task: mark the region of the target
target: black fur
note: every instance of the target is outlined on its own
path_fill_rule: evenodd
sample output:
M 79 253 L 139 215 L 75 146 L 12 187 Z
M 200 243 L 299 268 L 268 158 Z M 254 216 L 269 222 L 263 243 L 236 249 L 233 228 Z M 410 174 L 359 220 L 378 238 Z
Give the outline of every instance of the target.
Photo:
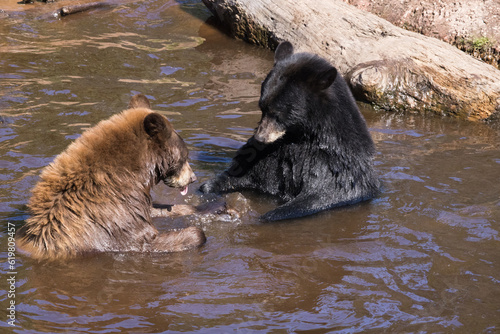
M 307 53 L 293 53 L 293 46 L 287 41 L 277 47 L 274 66 L 263 83 L 259 105 L 262 111 L 262 118 L 254 135 L 239 149 L 229 169 L 201 186 L 201 192 L 229 192 L 249 189 L 277 196 L 286 203 L 262 216 L 264 220 L 272 221 L 307 216 L 320 211 L 369 199 L 378 193 L 379 181 L 371 163 L 375 148 L 365 122 L 345 81 L 333 66 L 319 56 Z M 274 137 L 267 131 L 271 123 Z

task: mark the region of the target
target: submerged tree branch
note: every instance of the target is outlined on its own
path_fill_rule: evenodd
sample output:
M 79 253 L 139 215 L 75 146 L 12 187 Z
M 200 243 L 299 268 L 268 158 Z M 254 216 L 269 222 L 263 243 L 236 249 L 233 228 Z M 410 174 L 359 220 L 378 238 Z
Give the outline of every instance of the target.
M 65 6 L 57 10 L 54 14 L 56 16 L 65 16 L 85 11 L 94 9 L 99 8 L 110 6 L 111 5 L 105 2 L 92 2 L 90 3 L 80 4 Z

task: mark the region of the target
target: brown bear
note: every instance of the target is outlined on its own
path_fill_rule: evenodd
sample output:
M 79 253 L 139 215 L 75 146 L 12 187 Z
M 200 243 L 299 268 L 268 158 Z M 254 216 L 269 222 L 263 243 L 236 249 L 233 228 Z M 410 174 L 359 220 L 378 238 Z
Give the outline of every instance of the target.
M 140 94 L 132 97 L 128 109 L 103 121 L 86 131 L 42 171 L 38 184 L 34 187 L 28 206 L 31 215 L 16 235 L 17 248 L 37 259 L 56 259 L 73 257 L 82 254 L 98 252 L 176 252 L 200 246 L 206 241 L 203 230 L 193 227 L 161 233 L 152 225 L 152 216 L 162 215 L 161 210 L 153 210 L 150 189 L 162 180 L 168 186 L 180 189 L 184 195 L 187 191 L 187 186 L 196 179 L 188 163 L 188 148 L 165 117 L 152 111 L 148 99 Z M 187 211 L 185 206 L 180 206 L 180 213 Z

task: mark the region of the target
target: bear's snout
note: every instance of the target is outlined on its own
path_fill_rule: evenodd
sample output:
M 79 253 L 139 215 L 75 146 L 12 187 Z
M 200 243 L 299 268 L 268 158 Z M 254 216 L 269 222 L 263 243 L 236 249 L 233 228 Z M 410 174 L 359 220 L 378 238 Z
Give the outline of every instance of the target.
M 181 183 L 183 180 L 187 180 L 187 184 L 189 184 L 194 182 L 197 180 L 196 176 L 192 170 L 188 162 L 186 162 L 183 166 L 182 170 L 181 171 L 181 177 L 180 175 Z
M 190 180 L 191 181 L 188 183 L 192 183 L 196 181 L 197 179 L 197 178 L 193 171 L 191 171 Z
M 168 186 L 176 188 L 182 188 L 196 181 L 197 179 L 188 162 L 186 161 L 182 166 L 180 170 L 176 175 L 165 180 L 164 181 Z
M 272 143 L 280 138 L 285 134 L 285 130 L 274 120 L 267 117 L 264 117 L 260 123 L 255 133 L 254 138 L 259 142 L 266 144 Z

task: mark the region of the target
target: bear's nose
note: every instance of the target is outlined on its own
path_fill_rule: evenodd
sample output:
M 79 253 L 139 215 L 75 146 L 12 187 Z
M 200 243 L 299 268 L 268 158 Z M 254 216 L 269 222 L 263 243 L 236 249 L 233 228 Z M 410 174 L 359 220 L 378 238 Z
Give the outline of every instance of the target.
M 190 182 L 188 183 L 192 183 L 196 181 L 197 179 L 196 174 L 195 176 L 194 172 L 191 172 L 190 178 Z

